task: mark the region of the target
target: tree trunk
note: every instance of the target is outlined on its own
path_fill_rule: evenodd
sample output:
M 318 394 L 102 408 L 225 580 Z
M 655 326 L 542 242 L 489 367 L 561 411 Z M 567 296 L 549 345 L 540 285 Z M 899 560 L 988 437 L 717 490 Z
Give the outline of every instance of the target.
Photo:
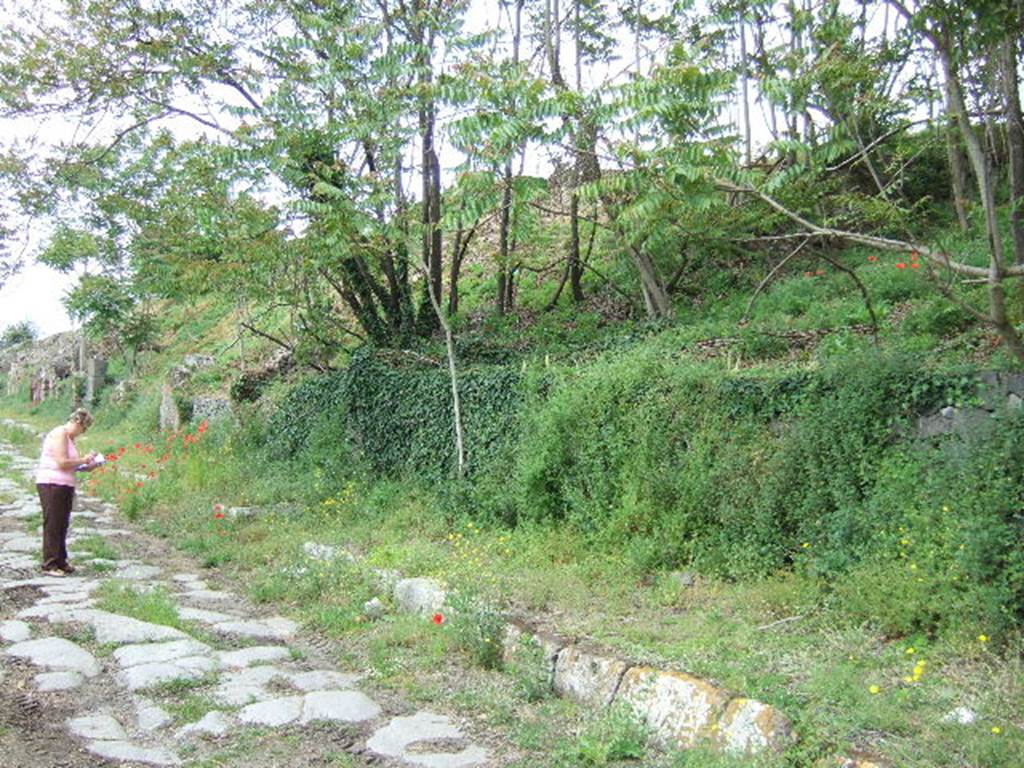
M 746 41 L 746 21 L 744 8 L 741 12 L 739 29 L 740 43 L 740 64 L 743 131 L 744 135 L 744 154 L 745 162 L 748 167 L 752 164 L 752 131 L 750 113 L 749 80 L 748 73 L 748 55 Z
M 954 117 L 966 144 L 968 156 L 974 171 L 985 215 L 990 254 L 989 284 L 990 320 L 1010 350 L 1019 360 L 1024 361 L 1024 344 L 1013 323 L 1007 315 L 1005 292 L 1003 284 L 1004 249 L 996 205 L 994 187 L 987 157 L 975 130 L 970 121 L 957 70 L 953 62 L 950 39 L 935 33 L 932 38 L 936 45 L 944 72 Z
M 969 220 L 967 214 L 967 206 L 969 180 L 967 162 L 958 141 L 958 131 L 952 123 L 946 128 L 946 145 L 951 181 L 951 189 L 953 197 L 954 207 L 959 225 L 963 232 L 967 232 L 969 228 Z
M 502 205 L 500 213 L 499 240 L 499 262 L 498 285 L 496 308 L 498 314 L 503 315 L 511 309 L 508 300 L 510 277 L 509 273 L 510 261 L 509 246 L 512 197 L 512 161 L 508 159 L 505 165 L 503 176 Z
M 1017 72 L 1017 40 L 1011 32 L 1007 37 L 1000 51 L 1000 65 L 1009 154 L 1009 184 L 1011 204 L 1011 232 L 1013 244 L 1012 263 L 1024 263 L 1024 118 L 1022 114 L 1020 95 L 1020 85 Z

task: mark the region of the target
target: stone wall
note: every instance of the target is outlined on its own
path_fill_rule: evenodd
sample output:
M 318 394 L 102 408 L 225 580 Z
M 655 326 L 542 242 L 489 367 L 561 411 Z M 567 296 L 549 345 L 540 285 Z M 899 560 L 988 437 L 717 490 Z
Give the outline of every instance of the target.
M 6 378 L 6 393 L 9 397 L 28 387 L 33 402 L 41 402 L 58 393 L 65 393 L 71 383 L 70 376 L 84 373 L 79 359 L 81 347 L 81 333 L 77 331 L 67 331 L 38 341 L 25 343 L 0 351 L 0 374 Z

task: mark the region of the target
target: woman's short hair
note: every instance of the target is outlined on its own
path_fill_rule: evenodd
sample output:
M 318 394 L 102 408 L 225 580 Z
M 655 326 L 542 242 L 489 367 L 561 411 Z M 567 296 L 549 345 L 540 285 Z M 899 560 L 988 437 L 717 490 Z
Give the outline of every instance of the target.
M 93 424 L 93 417 L 87 409 L 80 408 L 73 411 L 69 417 L 69 421 L 80 424 L 83 428 L 87 429 Z

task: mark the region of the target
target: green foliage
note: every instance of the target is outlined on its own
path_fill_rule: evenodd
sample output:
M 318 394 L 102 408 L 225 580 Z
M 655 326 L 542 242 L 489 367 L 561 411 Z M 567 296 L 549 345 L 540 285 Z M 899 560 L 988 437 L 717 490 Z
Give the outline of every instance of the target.
M 582 764 L 588 766 L 605 766 L 619 760 L 636 760 L 643 759 L 647 750 L 648 734 L 647 729 L 627 705 L 617 705 L 590 720 L 578 738 L 575 748 L 576 755 Z
M 974 324 L 977 320 L 972 314 L 959 305 L 943 299 L 932 299 L 917 306 L 904 320 L 906 330 L 912 333 L 927 334 L 942 338 L 959 334 Z
M 38 336 L 38 330 L 29 319 L 6 326 L 0 336 L 0 350 L 19 344 L 35 340 Z
M 305 383 L 291 393 L 269 423 L 268 442 L 269 450 L 283 456 L 294 456 L 305 449 L 310 457 L 335 457 L 334 467 L 344 462 L 344 453 L 337 450 L 346 441 L 370 469 L 380 474 L 418 473 L 431 477 L 446 477 L 453 467 L 454 445 L 450 382 L 446 369 L 392 364 L 382 357 L 369 352 L 355 355 L 346 370 Z M 516 433 L 520 395 L 520 377 L 515 371 L 504 367 L 476 368 L 460 372 L 459 381 L 469 461 L 472 471 L 484 467 Z
M 854 612 L 905 630 L 941 631 L 966 613 L 960 606 L 972 603 L 971 615 L 1005 629 L 1020 618 L 1024 579 L 1010 554 L 1021 538 L 1011 510 L 1001 517 L 991 509 L 1018 510 L 1021 502 L 1011 480 L 1004 481 L 996 467 L 1012 465 L 1017 421 L 1008 417 L 993 424 L 1000 438 L 978 437 L 967 447 L 955 441 L 921 447 L 909 439 L 915 416 L 949 403 L 970 403 L 975 396 L 972 376 L 928 374 L 912 360 L 857 357 L 815 374 L 764 380 L 720 376 L 638 355 L 598 364 L 562 383 L 530 415 L 516 449 L 514 513 L 519 521 L 569 524 L 602 549 L 623 553 L 645 568 L 690 565 L 705 573 L 731 577 L 763 576 L 784 568 L 799 567 L 827 584 L 852 571 L 866 574 L 858 584 L 885 580 L 878 557 L 891 551 L 884 532 L 925 525 L 913 510 L 939 510 L 951 500 L 972 496 L 971 485 L 979 487 L 978 502 L 964 505 L 953 530 L 932 525 L 938 539 L 929 572 L 951 573 L 973 547 L 1004 567 L 986 573 L 976 569 L 955 587 L 962 598 L 938 597 L 912 580 L 906 601 L 881 600 Z M 904 606 L 912 618 L 897 620 L 890 611 Z M 977 464 L 957 468 L 971 452 L 980 457 Z M 868 597 L 892 592 L 866 590 Z
M 453 593 L 448 599 L 451 607 L 450 628 L 454 636 L 455 645 L 466 654 L 478 666 L 484 669 L 499 669 L 502 665 L 502 647 L 506 618 L 501 611 L 495 609 L 490 602 L 471 590 L 462 589 Z

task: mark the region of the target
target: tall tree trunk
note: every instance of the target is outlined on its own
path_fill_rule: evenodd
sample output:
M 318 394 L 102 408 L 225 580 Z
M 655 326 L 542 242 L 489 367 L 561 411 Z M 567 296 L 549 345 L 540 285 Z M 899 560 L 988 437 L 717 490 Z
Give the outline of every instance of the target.
M 432 292 L 440 303 L 442 294 L 442 274 L 443 252 L 442 231 L 440 226 L 441 214 L 441 191 L 440 166 L 435 144 L 436 113 L 432 97 L 424 97 L 428 99 L 420 108 L 420 136 L 422 144 L 422 215 L 423 231 L 422 258 L 429 284 L 428 293 Z M 427 333 L 437 327 L 436 316 L 427 304 L 420 312 L 420 330 Z M 429 60 L 421 63 L 424 68 L 420 84 L 428 89 L 432 82 Z
M 512 277 L 510 273 L 510 241 L 511 213 L 513 202 L 513 162 L 511 152 L 504 164 L 502 180 L 503 186 L 499 228 L 499 259 L 497 285 L 496 308 L 497 314 L 502 315 L 512 310 Z M 521 17 L 524 0 L 517 0 L 513 22 L 512 64 L 515 68 L 519 65 L 521 34 Z
M 958 140 L 959 130 L 952 121 L 946 128 L 946 140 L 947 158 L 949 166 L 954 207 L 959 225 L 963 232 L 967 232 L 969 228 L 969 220 L 967 214 L 968 188 L 970 183 L 967 162 Z
M 1017 58 L 1018 44 L 1015 36 L 1012 32 L 1007 37 L 1000 51 L 1000 65 L 1009 154 L 1009 171 L 1011 207 L 1011 232 L 1013 244 L 1012 262 L 1017 263 L 1024 263 L 1024 118 L 1022 114 L 1020 95 L 1020 85 L 1017 70 Z
M 744 154 L 745 162 L 748 167 L 752 164 L 752 133 L 750 113 L 749 79 L 748 75 L 749 67 L 746 39 L 746 12 L 744 6 L 741 10 L 739 30 L 740 44 L 740 65 L 743 131 L 744 139 Z
M 674 307 L 662 280 L 654 264 L 646 253 L 640 248 L 632 246 L 630 248 L 634 263 L 638 270 L 641 280 L 642 293 L 649 316 L 653 319 L 669 318 L 674 315 Z
M 509 273 L 510 265 L 509 243 L 512 201 L 512 162 L 510 157 L 506 162 L 503 174 L 502 207 L 500 213 L 499 238 L 499 265 L 496 308 L 498 314 L 502 315 L 511 310 L 508 300 L 511 277 Z
M 1012 353 L 1020 360 L 1024 361 L 1024 342 L 1007 314 L 1005 291 L 1003 283 L 1005 259 L 1003 243 L 996 206 L 994 184 L 987 157 L 976 132 L 970 121 L 957 69 L 952 56 L 952 45 L 948 36 L 936 34 L 932 38 L 936 45 L 946 78 L 954 116 L 967 148 L 968 157 L 973 168 L 984 209 L 990 254 L 990 265 L 988 281 L 989 289 L 990 320 Z

